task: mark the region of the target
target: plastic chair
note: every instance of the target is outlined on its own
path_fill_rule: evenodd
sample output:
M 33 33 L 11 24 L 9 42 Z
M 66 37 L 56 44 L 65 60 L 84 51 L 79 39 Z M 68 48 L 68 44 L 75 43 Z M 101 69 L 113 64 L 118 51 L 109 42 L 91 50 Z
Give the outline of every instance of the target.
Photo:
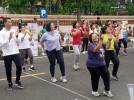
M 134 84 L 129 84 L 127 85 L 130 97 L 130 100 L 134 100 Z

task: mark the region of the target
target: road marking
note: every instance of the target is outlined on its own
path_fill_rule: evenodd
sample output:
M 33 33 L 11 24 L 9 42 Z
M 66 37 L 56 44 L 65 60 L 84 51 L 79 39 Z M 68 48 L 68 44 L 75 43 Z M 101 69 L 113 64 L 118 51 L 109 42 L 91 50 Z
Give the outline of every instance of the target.
M 42 73 L 31 74 L 20 76 L 24 78 L 25 77 L 33 76 L 47 74 L 44 72 Z M 0 81 L 7 80 L 7 78 L 2 78 L 4 79 L 0 79 Z M 12 77 L 12 79 L 16 79 L 16 77 Z
M 64 87 L 51 82 L 44 79 L 36 76 L 34 75 L 31 76 L 35 78 L 36 78 L 50 84 L 60 88 L 64 90 L 68 91 L 74 94 L 79 96 L 88 100 L 94 100 L 92 99 L 87 97 L 76 92 Z M 30 73 L 24 72 L 22 72 L 28 75 L 32 75 Z M 1 65 L 5 65 L 1 63 L 0 63 Z M 15 69 L 14 67 L 13 69 Z
M 62 86 L 56 84 L 46 80 L 37 76 L 35 76 L 33 75 L 32 77 L 36 78 L 50 84 L 60 88 L 64 90 L 68 91 L 74 94 L 79 96 L 88 100 L 94 100 L 92 99 L 78 93 L 71 90 Z M 26 72 L 25 72 L 24 73 L 28 75 L 30 74 Z

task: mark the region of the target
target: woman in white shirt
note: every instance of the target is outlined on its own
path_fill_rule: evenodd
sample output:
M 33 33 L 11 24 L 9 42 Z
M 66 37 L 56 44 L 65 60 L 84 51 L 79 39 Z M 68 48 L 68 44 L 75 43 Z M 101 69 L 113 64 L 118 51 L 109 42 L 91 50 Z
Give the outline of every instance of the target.
M 126 56 L 127 54 L 127 50 L 126 52 L 127 47 L 127 43 L 125 39 L 123 34 L 124 32 L 124 30 L 123 30 L 121 22 L 118 22 L 117 25 L 116 32 L 120 31 L 118 32 L 120 33 L 119 36 L 119 40 L 118 45 L 119 49 L 118 52 L 118 56 L 120 56 L 120 55 L 119 51 L 121 46 L 121 42 L 122 42 L 124 46 L 124 51 L 123 52 Z
M 26 55 L 27 54 L 30 59 L 30 63 L 31 67 L 28 69 L 34 71 L 35 69 L 33 65 L 33 56 L 30 46 L 30 42 L 32 39 L 33 34 L 31 32 L 29 36 L 28 32 L 26 32 L 26 28 L 25 25 L 22 25 L 21 27 L 21 31 L 18 36 L 19 36 L 20 39 L 21 37 L 21 41 L 19 45 L 19 50 L 21 57 L 21 62 L 23 71 L 26 71 L 26 69 L 24 65 L 25 54 Z

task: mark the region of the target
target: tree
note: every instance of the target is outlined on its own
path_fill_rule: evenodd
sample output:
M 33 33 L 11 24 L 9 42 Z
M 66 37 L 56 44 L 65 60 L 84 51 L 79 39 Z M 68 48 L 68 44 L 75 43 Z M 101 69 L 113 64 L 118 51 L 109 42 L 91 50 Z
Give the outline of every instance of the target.
M 2 5 L 4 6 L 2 7 L 4 7 L 8 6 L 9 8 L 8 7 L 9 11 L 9 12 L 14 13 L 21 13 L 19 14 L 26 13 L 29 9 L 30 11 L 30 13 L 33 14 L 34 12 L 35 7 L 36 9 L 35 4 L 39 1 L 41 0 L 5 0 Z

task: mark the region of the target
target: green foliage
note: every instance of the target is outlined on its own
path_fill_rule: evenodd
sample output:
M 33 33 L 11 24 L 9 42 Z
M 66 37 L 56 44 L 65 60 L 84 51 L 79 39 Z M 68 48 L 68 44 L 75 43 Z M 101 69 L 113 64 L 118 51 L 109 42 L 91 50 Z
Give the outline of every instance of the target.
M 36 8 L 34 4 L 35 4 L 39 1 L 41 0 L 5 0 L 5 2 L 3 2 L 2 6 L 4 7 L 8 6 L 9 8 L 8 9 L 10 13 L 23 14 L 29 13 L 30 11 L 30 9 L 35 9 Z

